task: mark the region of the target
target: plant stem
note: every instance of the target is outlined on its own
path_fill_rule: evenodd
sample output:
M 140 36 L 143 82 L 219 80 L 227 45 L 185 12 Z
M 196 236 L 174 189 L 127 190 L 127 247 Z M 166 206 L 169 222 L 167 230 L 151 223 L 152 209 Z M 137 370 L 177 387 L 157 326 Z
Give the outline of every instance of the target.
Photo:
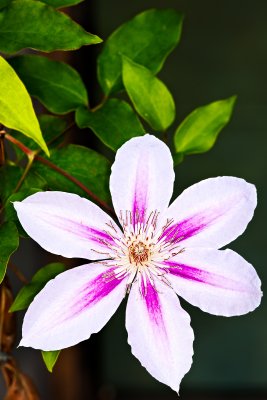
M 48 166 L 62 175 L 71 181 L 79 187 L 85 192 L 96 202 L 108 211 L 109 213 L 114 214 L 114 212 L 112 208 L 105 202 L 100 199 L 80 181 L 61 168 L 54 164 L 50 161 L 42 157 L 43 156 L 36 155 L 35 158 L 38 161 Z
M 15 194 L 20 188 L 30 169 L 34 160 L 35 159 L 34 154 L 28 154 L 27 157 L 28 157 L 28 161 L 26 166 L 21 177 L 18 182 L 16 187 L 14 191 Z
M 28 281 L 21 271 L 11 262 L 9 262 L 8 267 L 10 267 L 10 268 L 21 282 L 25 284 L 26 284 L 30 283 Z
M 29 160 L 33 158 L 29 166 L 29 162 L 26 167 L 27 171 L 22 175 L 25 177 L 29 170 L 33 161 L 36 160 L 48 166 L 52 169 L 56 171 L 71 181 L 79 187 L 86 193 L 97 203 L 102 207 L 109 213 L 112 215 L 116 215 L 113 210 L 107 203 L 103 201 L 97 196 L 81 182 L 77 179 L 64 170 L 59 167 L 48 160 L 37 154 L 15 138 L 6 133 L 5 138 L 14 144 L 18 147 L 28 156 Z M 27 168 L 28 165 L 28 170 Z

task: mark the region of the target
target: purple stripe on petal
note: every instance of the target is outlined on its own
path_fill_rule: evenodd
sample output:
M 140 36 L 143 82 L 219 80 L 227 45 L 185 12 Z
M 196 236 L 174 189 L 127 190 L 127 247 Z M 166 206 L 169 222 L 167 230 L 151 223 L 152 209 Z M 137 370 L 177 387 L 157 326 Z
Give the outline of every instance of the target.
M 98 230 L 99 229 L 88 227 L 90 226 L 83 225 L 83 222 L 79 223 L 63 217 L 53 216 L 49 214 L 47 219 L 45 219 L 45 223 L 48 219 L 50 223 L 59 228 L 66 231 L 86 240 L 97 242 L 99 244 L 106 245 L 115 244 L 114 240 L 111 235 L 106 232 Z
M 220 211 L 216 210 L 210 210 L 204 212 L 201 214 L 197 214 L 191 217 L 184 220 L 171 225 L 166 228 L 160 236 L 159 240 L 164 239 L 165 242 L 177 243 L 187 239 L 199 233 L 214 223 L 215 223 L 218 218 L 225 212 L 221 210 Z
M 133 226 L 136 226 L 137 223 L 145 223 L 145 215 L 147 207 L 148 196 L 149 172 L 148 161 L 145 155 L 141 155 L 140 160 L 136 174 L 136 177 L 134 189 L 134 193 L 132 210 L 133 220 Z
M 182 278 L 196 282 L 202 283 L 224 289 L 242 292 L 248 291 L 248 288 L 244 284 L 234 280 L 230 278 L 227 278 L 221 275 L 212 273 L 190 266 L 180 263 L 172 261 L 165 261 L 161 264 L 168 267 L 168 272 L 173 275 Z
M 112 268 L 99 275 L 93 280 L 84 286 L 77 295 L 78 300 L 71 306 L 69 316 L 71 318 L 81 313 L 90 307 L 94 306 L 96 304 L 111 293 L 122 281 L 122 279 L 117 279 L 114 272 L 114 268 Z
M 142 296 L 145 302 L 149 317 L 155 329 L 160 333 L 162 333 L 167 337 L 162 311 L 159 295 L 155 287 L 154 288 L 150 282 L 151 281 L 147 281 L 145 286 L 143 281 L 143 279 L 141 285 L 141 290 Z

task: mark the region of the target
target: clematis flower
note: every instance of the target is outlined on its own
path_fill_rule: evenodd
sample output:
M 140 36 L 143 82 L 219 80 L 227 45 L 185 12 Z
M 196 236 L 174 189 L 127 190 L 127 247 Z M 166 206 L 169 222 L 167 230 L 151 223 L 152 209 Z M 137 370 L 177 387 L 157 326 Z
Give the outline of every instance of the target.
M 27 233 L 47 251 L 67 257 L 79 257 L 96 261 L 64 272 L 49 282 L 35 298 L 26 313 L 23 324 L 21 345 L 44 350 L 57 350 L 74 345 L 100 330 L 111 317 L 127 294 L 126 327 L 132 352 L 153 377 L 178 391 L 181 380 L 190 368 L 192 361 L 194 336 L 189 315 L 181 308 L 177 294 L 204 311 L 215 315 L 230 316 L 245 314 L 257 308 L 261 298 L 260 281 L 252 265 L 232 250 L 218 250 L 242 234 L 252 217 L 256 204 L 256 191 L 254 186 L 241 179 L 230 177 L 221 177 L 204 180 L 188 188 L 169 206 L 173 190 L 174 174 L 171 153 L 164 143 L 150 134 L 127 141 L 118 151 L 110 179 L 110 188 L 114 207 L 121 227 L 96 205 L 90 201 L 73 194 L 61 192 L 43 192 L 34 194 L 23 201 L 14 203 L 20 222 Z

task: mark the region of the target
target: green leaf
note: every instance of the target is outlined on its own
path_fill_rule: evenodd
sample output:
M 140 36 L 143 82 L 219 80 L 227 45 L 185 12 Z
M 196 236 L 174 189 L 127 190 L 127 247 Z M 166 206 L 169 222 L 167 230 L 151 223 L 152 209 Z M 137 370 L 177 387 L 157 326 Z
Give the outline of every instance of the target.
M 43 138 L 37 118 L 34 111 L 30 97 L 25 87 L 14 71 L 4 58 L 0 56 L 0 77 L 1 75 L 0 84 L 0 123 L 7 127 L 21 132 L 32 139 L 49 155 L 49 151 Z
M 47 4 L 55 8 L 67 7 L 75 5 L 80 3 L 85 0 L 41 0 L 42 2 Z
M 235 95 L 227 99 L 214 102 L 196 109 L 190 114 L 185 119 L 176 130 L 174 138 L 174 142 L 177 153 L 190 154 L 202 153 L 207 151 L 212 148 L 220 132 L 229 121 L 231 117 L 236 100 Z
M 54 278 L 59 274 L 65 271 L 65 266 L 61 263 L 51 263 L 40 269 L 38 271 L 33 277 L 30 283 L 24 286 L 19 292 L 10 308 L 10 312 L 22 310 L 28 307 L 31 303 L 36 295 L 41 291 L 48 281 Z
M 64 135 L 61 134 L 67 129 L 67 123 L 64 119 L 52 115 L 44 114 L 39 114 L 38 118 L 41 129 L 43 133 L 43 136 L 47 144 L 52 148 L 60 144 L 64 139 Z M 13 136 L 27 147 L 34 151 L 38 150 L 38 146 L 30 139 L 26 137 L 20 133 L 16 131 L 12 131 L 12 136 Z M 17 157 L 17 161 L 20 161 L 24 156 L 25 158 L 25 153 L 16 146 L 12 145 Z
M 5 8 L 0 11 L 0 51 L 9 54 L 17 52 L 25 48 L 30 48 L 47 52 L 58 50 L 72 50 L 77 49 L 84 45 L 95 44 L 100 43 L 102 40 L 98 37 L 87 32 L 79 25 L 73 21 L 67 15 L 56 10 L 54 8 L 36 0 L 14 0 Z
M 68 65 L 62 62 L 51 60 L 45 57 L 34 55 L 22 55 L 14 58 L 10 60 L 10 63 L 17 73 L 31 95 L 38 98 L 41 103 L 50 111 L 57 114 L 64 114 L 74 110 L 79 107 L 88 105 L 88 101 L 87 92 L 85 87 L 78 72 Z
M 15 193 L 10 196 L 7 200 L 3 210 L 3 221 L 11 221 L 15 223 L 17 227 L 20 236 L 25 237 L 29 237 L 22 227 L 18 218 L 17 215 L 16 211 L 13 205 L 13 202 L 17 201 L 21 201 L 25 199 L 27 197 L 35 193 L 40 191 L 41 190 L 36 188 L 32 188 L 27 190 L 26 190 Z
M 105 157 L 92 150 L 82 146 L 76 145 L 70 145 L 61 149 L 51 151 L 51 156 L 50 161 L 77 179 L 104 201 L 110 201 L 109 187 L 110 163 Z M 57 190 L 75 193 L 84 197 L 89 197 L 82 189 L 58 172 L 50 168 L 49 166 L 36 162 L 31 168 L 47 180 L 48 185 L 51 190 Z
M 145 132 L 143 127 L 137 116 L 130 105 L 124 101 L 116 99 L 110 99 L 100 108 L 93 112 L 83 108 L 78 109 L 76 113 L 76 123 L 81 128 L 91 128 L 101 141 L 110 148 L 115 151 L 124 143 L 133 137 L 143 135 Z
M 175 117 L 175 105 L 171 94 L 165 85 L 146 68 L 123 56 L 123 82 L 127 92 L 137 112 L 149 123 L 151 127 L 157 131 L 165 131 L 172 123 Z
M 3 204 L 8 198 L 14 191 L 23 173 L 23 168 L 13 165 L 6 165 L 0 168 L 0 183 L 1 181 L 0 190 L 0 198 Z M 32 170 L 31 169 L 28 173 L 21 186 L 20 191 L 26 191 L 32 188 L 43 189 L 47 184 L 43 177 L 42 177 Z
M 172 9 L 158 10 L 152 9 L 139 14 L 129 21 L 118 28 L 105 42 L 103 50 L 98 59 L 98 75 L 99 81 L 103 90 L 106 95 L 119 90 L 123 89 L 121 77 L 122 72 L 121 55 L 125 55 L 136 62 L 145 66 L 155 74 L 161 69 L 166 58 L 178 43 L 180 39 L 182 26 L 183 16 Z
M 3 280 L 5 275 L 8 262 L 11 255 L 15 252 L 19 245 L 19 237 L 18 232 L 16 228 L 16 225 L 12 222 L 5 222 L 4 224 L 0 226 L 0 284 Z
M 12 0 L 0 0 L 0 9 L 1 9 L 7 6 L 11 1 Z
M 49 372 L 52 372 L 54 366 L 57 360 L 60 353 L 60 350 L 55 350 L 57 351 L 44 351 L 40 352 L 42 353 L 43 362 L 44 361 Z

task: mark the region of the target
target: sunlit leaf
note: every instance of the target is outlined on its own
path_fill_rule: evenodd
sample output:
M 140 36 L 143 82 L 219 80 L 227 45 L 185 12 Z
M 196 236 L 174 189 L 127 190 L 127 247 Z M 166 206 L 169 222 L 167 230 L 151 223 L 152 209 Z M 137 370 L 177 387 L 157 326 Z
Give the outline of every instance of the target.
M 70 112 L 83 105 L 87 106 L 88 102 L 87 91 L 77 71 L 68 65 L 62 62 L 51 60 L 45 57 L 34 55 L 25 55 L 21 56 L 15 57 L 9 61 L 13 67 L 31 95 L 37 97 L 46 108 L 53 113 L 62 114 Z
M 220 132 L 230 120 L 236 100 L 235 95 L 227 99 L 214 102 L 196 109 L 190 114 L 185 119 L 176 130 L 174 138 L 175 149 L 177 153 L 187 154 L 202 153 L 207 151 L 212 148 Z
M 8 54 L 17 52 L 22 49 L 29 48 L 48 52 L 58 50 L 72 50 L 77 49 L 84 45 L 95 44 L 100 43 L 102 40 L 98 37 L 87 32 L 79 25 L 64 13 L 60 12 L 48 5 L 36 0 L 14 0 L 9 3 L 7 7 L 3 8 L 0 13 L 0 51 Z
M 65 266 L 61 263 L 51 263 L 40 269 L 38 271 L 33 277 L 30 283 L 26 285 L 20 290 L 15 299 L 10 309 L 11 312 L 22 310 L 28 307 L 31 303 L 36 295 L 41 291 L 48 281 L 54 278 L 59 274 L 65 271 Z
M 107 94 L 123 89 L 121 77 L 122 73 L 121 55 L 125 55 L 138 63 L 147 67 L 155 74 L 162 68 L 164 61 L 180 40 L 182 26 L 183 16 L 172 9 L 158 10 L 152 9 L 139 14 L 129 21 L 120 26 L 105 42 L 103 50 L 98 59 L 98 78 L 103 90 Z
M 0 123 L 7 127 L 21 132 L 32 139 L 48 154 L 49 154 L 46 144 L 43 138 L 37 118 L 34 111 L 30 97 L 25 87 L 12 68 L 3 57 L 0 56 Z M 1 23 L 0 25 L 0 31 L 1 29 Z
M 50 161 L 77 179 L 96 195 L 105 201 L 109 201 L 110 199 L 108 184 L 110 172 L 110 163 L 105 157 L 90 149 L 79 145 L 70 145 L 60 149 L 51 151 L 51 156 Z M 57 190 L 75 193 L 85 197 L 89 197 L 82 189 L 58 172 L 39 162 L 35 162 L 33 169 L 47 181 L 48 185 L 51 190 Z
M 19 237 L 18 232 L 16 228 L 16 225 L 12 222 L 6 222 L 0 226 L 0 283 L 1 283 L 5 275 L 8 262 L 11 255 L 15 252 L 19 245 Z
M 171 124 L 175 117 L 175 105 L 171 94 L 165 85 L 146 68 L 136 63 L 129 59 L 124 57 L 123 60 L 123 82 L 127 92 L 136 110 L 150 125 L 154 129 L 158 131 L 165 131 Z
M 103 143 L 115 151 L 125 142 L 133 137 L 143 135 L 144 133 L 144 128 L 130 105 L 124 101 L 116 99 L 110 99 L 99 109 L 93 112 L 83 108 L 78 109 L 76 113 L 76 119 L 77 125 L 81 128 L 90 127 Z
M 42 351 L 42 357 L 45 364 L 49 372 L 52 372 L 54 366 L 57 360 L 60 353 L 60 350 L 55 350 L 57 351 Z

